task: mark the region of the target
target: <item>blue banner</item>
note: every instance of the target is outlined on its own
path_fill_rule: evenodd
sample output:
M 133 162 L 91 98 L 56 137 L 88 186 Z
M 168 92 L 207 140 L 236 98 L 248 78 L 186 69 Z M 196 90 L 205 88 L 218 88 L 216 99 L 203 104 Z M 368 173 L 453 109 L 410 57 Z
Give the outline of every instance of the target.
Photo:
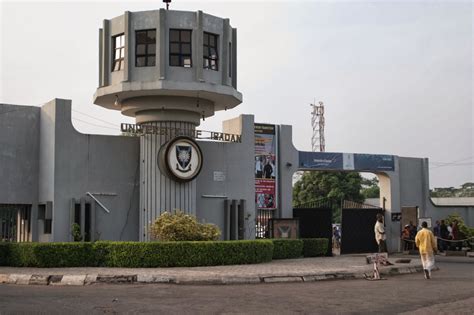
M 299 168 L 304 169 L 316 169 L 335 170 L 339 170 L 343 168 L 342 158 L 342 154 L 340 153 L 313 152 L 305 152 L 299 151 Z
M 299 151 L 299 170 L 323 170 L 370 171 L 374 172 L 379 171 L 394 171 L 394 156 L 390 155 L 364 154 L 342 153 L 320 152 L 307 152 Z

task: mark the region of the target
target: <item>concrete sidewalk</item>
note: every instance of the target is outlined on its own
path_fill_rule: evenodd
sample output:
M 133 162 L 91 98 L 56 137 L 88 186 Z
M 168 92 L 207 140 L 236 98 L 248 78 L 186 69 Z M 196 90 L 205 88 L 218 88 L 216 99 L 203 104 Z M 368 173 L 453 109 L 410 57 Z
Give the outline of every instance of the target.
M 262 283 L 291 282 L 306 282 L 328 280 L 360 279 L 365 278 L 365 274 L 372 275 L 373 266 L 366 263 L 365 255 L 342 255 L 344 256 L 291 259 L 287 260 L 276 260 L 269 263 L 260 264 L 200 267 L 150 268 L 96 268 L 92 267 L 74 268 L 28 268 L 0 267 L 0 283 L 14 284 L 55 285 L 86 285 L 98 283 L 163 283 L 186 284 L 239 284 Z M 381 266 L 380 271 L 382 275 L 392 275 L 414 273 L 423 271 L 419 257 L 398 255 L 392 255 L 389 259 L 394 265 L 385 267 Z M 396 259 L 411 258 L 411 263 L 395 263 Z

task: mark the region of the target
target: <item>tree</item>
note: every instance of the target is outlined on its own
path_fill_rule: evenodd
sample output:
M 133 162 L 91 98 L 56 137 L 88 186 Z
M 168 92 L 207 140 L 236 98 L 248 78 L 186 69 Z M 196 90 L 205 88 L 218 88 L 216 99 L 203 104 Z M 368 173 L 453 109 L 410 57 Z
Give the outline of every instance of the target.
M 349 200 L 357 202 L 363 202 L 365 199 L 361 192 L 361 188 L 362 178 L 359 173 L 353 172 L 339 172 L 317 171 L 310 172 L 304 172 L 303 176 L 296 182 L 293 188 L 293 203 L 296 205 L 317 200 L 317 199 L 326 198 L 333 204 L 333 222 L 340 222 L 341 216 L 341 207 L 340 205 L 342 200 Z
M 375 177 L 371 179 L 366 178 L 362 178 L 362 188 L 361 192 L 365 199 L 372 198 L 378 198 L 380 195 L 379 181 L 377 177 Z

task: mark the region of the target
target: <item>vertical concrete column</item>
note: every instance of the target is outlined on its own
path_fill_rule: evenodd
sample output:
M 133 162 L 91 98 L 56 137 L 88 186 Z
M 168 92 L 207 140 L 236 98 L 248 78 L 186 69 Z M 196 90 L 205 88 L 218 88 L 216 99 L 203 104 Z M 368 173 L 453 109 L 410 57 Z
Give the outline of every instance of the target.
M 203 52 L 203 11 L 196 11 L 196 20 L 197 30 L 193 34 L 193 41 L 192 46 L 193 44 L 192 55 L 192 67 L 195 72 L 195 80 L 199 82 L 204 82 L 203 73 L 203 58 L 202 60 Z
M 98 82 L 99 87 L 100 87 L 104 86 L 103 69 L 103 62 L 104 64 L 103 55 L 103 49 L 104 51 L 103 42 L 103 37 L 104 37 L 103 33 L 103 29 L 99 29 L 99 84 Z
M 102 69 L 102 85 L 104 86 L 109 85 L 110 67 L 111 58 L 110 53 L 110 47 L 111 41 L 109 37 L 110 37 L 110 30 L 109 23 L 108 19 L 103 21 L 102 42 L 103 40 L 102 49 L 102 59 L 101 57 L 102 63 L 101 65 Z
M 162 121 L 164 122 L 152 122 L 141 125 L 144 126 L 151 126 L 157 128 L 157 130 L 165 130 L 166 134 L 147 134 L 140 137 L 140 240 L 145 241 L 150 240 L 150 226 L 163 212 L 179 210 L 192 215 L 196 215 L 196 180 L 184 183 L 177 182 L 163 174 L 158 165 L 158 156 L 160 148 L 166 143 L 175 137 L 180 130 L 195 130 L 195 124 L 186 122 Z
M 221 71 L 222 75 L 221 80 L 221 84 L 224 85 L 229 85 L 228 83 L 230 78 L 229 77 L 229 61 L 230 63 L 229 56 L 229 35 L 230 23 L 229 19 L 224 19 L 223 22 L 223 34 L 221 42 L 220 40 L 221 45 L 220 54 L 220 63 L 219 68 Z
M 233 28 L 232 31 L 232 68 L 231 72 L 232 78 L 232 85 L 236 90 L 237 88 L 237 29 Z
M 38 240 L 38 205 L 37 203 L 33 203 L 31 207 L 31 224 L 31 241 L 33 242 L 37 242 Z
M 72 197 L 70 204 L 70 217 L 68 231 L 69 231 L 68 236 L 69 241 L 74 241 L 72 234 L 72 225 L 74 224 L 75 216 L 75 208 L 76 200 L 73 198 Z M 53 235 L 54 233 L 54 223 L 53 225 Z
M 224 226 L 223 239 L 226 240 L 230 240 L 230 227 L 231 223 L 230 214 L 230 202 L 227 198 L 225 201 L 224 199 Z
M 158 38 L 159 42 L 158 49 L 158 53 L 157 64 L 159 64 L 159 79 L 164 80 L 166 76 L 166 67 L 168 63 L 167 55 L 168 57 L 167 49 L 168 45 L 167 44 L 169 40 L 168 38 L 168 34 L 166 26 L 166 10 L 160 8 L 159 13 L 159 29 L 157 33 Z
M 86 202 L 85 198 L 81 198 L 80 201 L 80 218 L 81 234 L 83 241 L 85 238 L 85 225 L 86 207 Z
M 134 49 L 131 47 L 132 43 L 131 36 L 132 36 L 131 23 L 131 14 L 129 11 L 125 11 L 124 15 L 125 33 L 125 46 L 124 51 L 125 49 L 124 70 L 124 74 L 123 81 L 130 81 L 130 74 L 133 62 L 133 57 L 131 61 L 128 53 Z

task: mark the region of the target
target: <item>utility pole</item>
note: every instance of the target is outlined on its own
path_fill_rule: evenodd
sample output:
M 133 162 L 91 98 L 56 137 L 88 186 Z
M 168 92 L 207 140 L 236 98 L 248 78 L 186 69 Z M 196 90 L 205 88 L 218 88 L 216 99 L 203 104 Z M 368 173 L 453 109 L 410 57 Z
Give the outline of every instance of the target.
M 324 103 L 320 101 L 317 106 L 314 101 L 314 104 L 310 104 L 312 107 L 312 116 L 311 121 L 313 132 L 311 141 L 312 147 L 312 151 L 315 152 L 319 151 L 320 152 L 325 152 L 325 140 L 324 131 L 325 127 L 324 108 Z

